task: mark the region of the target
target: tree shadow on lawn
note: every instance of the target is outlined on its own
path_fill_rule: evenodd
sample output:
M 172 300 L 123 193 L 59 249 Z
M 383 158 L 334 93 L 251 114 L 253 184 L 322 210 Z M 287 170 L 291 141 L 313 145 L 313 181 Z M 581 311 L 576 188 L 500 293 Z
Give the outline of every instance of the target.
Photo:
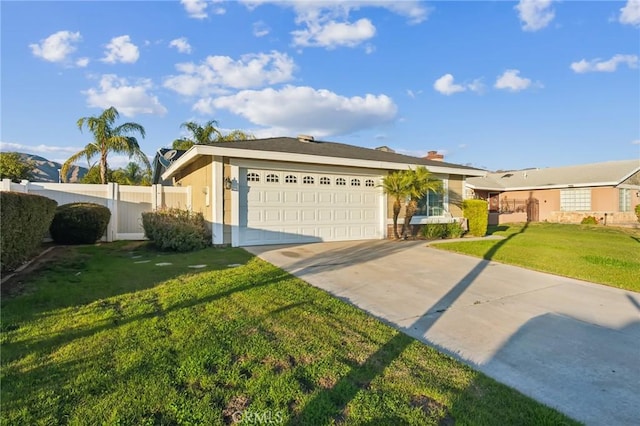
M 375 378 L 383 374 L 384 370 L 392 364 L 414 340 L 403 333 L 398 333 L 361 364 L 356 365 L 331 388 L 318 392 L 291 421 L 292 424 L 329 424 L 336 421 L 341 421 L 346 407 L 359 391 L 367 389 Z M 404 330 L 410 330 L 415 325 L 419 325 L 424 334 L 435 324 L 442 315 L 471 285 L 491 262 L 485 260 L 480 262 L 444 295 L 422 314 L 416 322 Z M 499 249 L 511 239 L 526 231 L 528 222 L 520 231 L 496 242 L 484 256 L 484 260 L 492 258 Z M 448 413 L 440 420 L 445 424 L 449 424 Z M 337 254 L 334 258 L 341 259 L 341 255 Z
M 189 253 L 178 253 L 157 251 L 144 242 L 138 242 L 138 245 L 113 243 L 88 246 L 59 246 L 53 250 L 33 268 L 12 278 L 7 289 L 3 285 L 2 303 L 4 323 L 7 319 L 5 314 L 5 307 L 10 314 L 14 309 L 21 311 L 16 317 L 21 322 L 56 314 L 56 311 L 70 307 L 80 307 L 99 300 L 148 289 L 169 280 L 215 270 L 226 269 L 229 264 L 246 264 L 253 256 L 243 250 L 224 248 L 209 248 Z M 188 268 L 196 263 L 207 265 L 203 268 Z M 172 263 L 169 265 L 156 265 L 156 263 Z
M 25 351 L 31 353 L 38 352 L 42 354 L 50 353 L 64 345 L 75 340 L 94 335 L 103 331 L 109 330 L 139 321 L 157 317 L 162 317 L 169 313 L 176 311 L 210 303 L 230 296 L 236 293 L 247 291 L 277 283 L 290 277 L 289 273 L 279 270 L 274 273 L 249 277 L 253 280 L 200 298 L 196 297 L 186 301 L 180 302 L 163 309 L 158 300 L 158 295 L 154 294 L 152 298 L 144 301 L 153 306 L 155 310 L 137 315 L 123 317 L 119 311 L 119 304 L 117 300 L 112 303 L 105 302 L 99 305 L 106 310 L 115 311 L 117 316 L 103 320 L 100 325 L 74 330 L 58 330 L 53 333 L 42 335 L 32 339 L 20 340 L 13 343 L 10 338 L 3 345 L 3 363 L 25 355 Z M 13 327 L 9 324 L 3 324 L 3 331 L 19 331 L 20 323 Z M 210 284 L 215 287 L 215 281 Z M 22 318 L 20 322 L 26 322 Z

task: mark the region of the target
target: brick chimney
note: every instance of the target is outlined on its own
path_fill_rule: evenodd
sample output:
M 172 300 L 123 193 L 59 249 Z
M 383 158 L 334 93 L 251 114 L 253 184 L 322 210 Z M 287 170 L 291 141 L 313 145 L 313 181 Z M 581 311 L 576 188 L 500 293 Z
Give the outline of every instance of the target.
M 439 155 L 437 151 L 428 151 L 427 156 L 424 157 L 425 159 L 437 161 L 444 161 L 444 155 L 440 154 Z

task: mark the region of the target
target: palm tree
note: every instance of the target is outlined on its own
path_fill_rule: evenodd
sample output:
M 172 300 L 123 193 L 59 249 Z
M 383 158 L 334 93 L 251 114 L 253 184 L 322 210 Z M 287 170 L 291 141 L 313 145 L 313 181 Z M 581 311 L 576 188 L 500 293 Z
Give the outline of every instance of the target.
M 253 134 L 246 132 L 242 130 L 233 130 L 226 134 L 227 135 L 222 135 L 217 138 L 216 142 L 226 142 L 235 141 L 250 140 L 254 140 L 257 138 Z
M 402 237 L 405 239 L 410 228 L 410 223 L 412 218 L 418 210 L 418 203 L 429 191 L 436 193 L 442 191 L 442 181 L 433 177 L 429 171 L 424 166 L 420 166 L 413 170 L 409 170 L 405 172 L 409 181 L 407 197 L 410 197 L 405 210 L 405 217 L 402 229 Z
M 94 135 L 94 141 L 88 144 L 80 151 L 72 155 L 62 166 L 60 174 L 66 183 L 68 171 L 71 165 L 81 158 L 86 157 L 88 161 L 94 156 L 99 155 L 100 180 L 102 184 L 107 183 L 108 164 L 107 159 L 109 152 L 129 154 L 129 158 L 135 157 L 150 170 L 151 166 L 147 157 L 141 149 L 136 138 L 128 135 L 138 133 L 144 138 L 145 134 L 144 127 L 137 123 L 127 122 L 114 127 L 115 122 L 120 116 L 115 106 L 106 109 L 98 116 L 83 117 L 78 120 L 77 125 L 81 132 L 85 126 Z
M 397 224 L 398 219 L 402 206 L 403 200 L 408 197 L 411 186 L 411 181 L 410 177 L 406 171 L 395 171 L 384 177 L 381 184 L 379 185 L 387 195 L 391 196 L 394 200 L 393 207 L 393 227 L 394 237 L 399 240 L 400 237 Z
M 220 131 L 216 127 L 218 124 L 216 120 L 209 120 L 203 125 L 193 121 L 183 122 L 180 127 L 186 129 L 191 135 L 191 137 L 180 138 L 175 140 L 172 145 L 173 149 L 179 149 L 184 150 L 188 149 L 195 144 L 204 144 L 202 145 L 210 144 L 217 141 L 222 135 Z

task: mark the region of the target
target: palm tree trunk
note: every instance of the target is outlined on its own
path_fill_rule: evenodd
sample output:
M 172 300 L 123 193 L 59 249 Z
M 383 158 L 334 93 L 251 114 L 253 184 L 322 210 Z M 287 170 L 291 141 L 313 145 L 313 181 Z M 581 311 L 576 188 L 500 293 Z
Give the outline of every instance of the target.
M 406 208 L 405 217 L 402 229 L 402 237 L 407 239 L 407 234 L 410 229 L 410 223 L 412 218 L 415 214 L 417 210 L 417 200 L 412 199 L 407 203 Z
M 397 223 L 401 208 L 401 204 L 399 199 L 396 199 L 393 205 L 393 230 L 395 239 L 400 239 L 400 236 L 399 236 Z
M 108 168 L 107 159 L 107 153 L 106 149 L 103 149 L 101 153 L 100 166 L 100 177 L 102 185 L 107 183 L 107 166 Z

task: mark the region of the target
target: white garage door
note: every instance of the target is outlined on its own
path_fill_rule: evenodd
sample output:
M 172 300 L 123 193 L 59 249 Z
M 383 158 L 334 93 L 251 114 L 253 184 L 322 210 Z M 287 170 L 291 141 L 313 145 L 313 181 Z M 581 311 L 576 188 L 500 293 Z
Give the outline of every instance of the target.
M 368 239 L 382 239 L 380 220 L 380 194 L 376 186 L 380 180 L 380 176 L 313 173 L 241 168 L 240 172 L 239 225 L 239 245 L 254 245 Z

